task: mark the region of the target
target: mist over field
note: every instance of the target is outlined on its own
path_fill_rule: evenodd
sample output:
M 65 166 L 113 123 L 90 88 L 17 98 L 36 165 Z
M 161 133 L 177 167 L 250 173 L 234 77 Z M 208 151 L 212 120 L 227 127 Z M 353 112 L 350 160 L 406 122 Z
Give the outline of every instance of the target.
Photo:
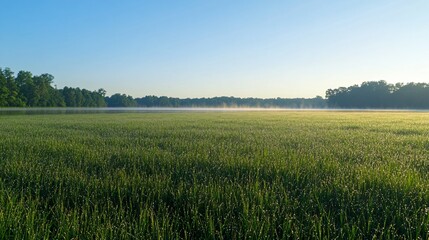
M 0 239 L 321 239 L 429 239 L 429 0 L 270 1 L 247 0 L 183 1 L 166 0 L 148 1 L 116 0 L 32 1 L 1 1 L 0 33 Z

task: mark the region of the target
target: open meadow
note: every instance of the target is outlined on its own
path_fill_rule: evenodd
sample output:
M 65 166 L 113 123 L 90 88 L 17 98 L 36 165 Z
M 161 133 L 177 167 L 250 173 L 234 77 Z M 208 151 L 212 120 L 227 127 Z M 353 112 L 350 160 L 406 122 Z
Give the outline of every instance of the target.
M 354 239 L 388 238 L 428 239 L 429 231 L 429 113 L 407 112 L 266 111 L 261 112 L 243 112 L 108 113 L 84 114 L 0 115 L 0 239 L 255 239 Z

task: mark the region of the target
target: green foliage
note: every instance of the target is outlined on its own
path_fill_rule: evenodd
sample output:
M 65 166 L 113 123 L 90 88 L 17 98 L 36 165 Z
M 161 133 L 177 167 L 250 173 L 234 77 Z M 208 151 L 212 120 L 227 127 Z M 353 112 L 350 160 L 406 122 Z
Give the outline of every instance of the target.
M 327 106 L 326 101 L 322 97 L 318 96 L 314 98 L 294 98 L 290 99 L 284 98 L 267 98 L 269 99 L 254 98 L 221 97 L 205 98 L 190 98 L 182 99 L 163 96 L 159 97 L 155 96 L 147 96 L 135 99 L 139 107 L 247 107 L 270 108 L 326 108 Z
M 4 70 L 0 69 L 0 107 L 24 107 L 22 106 L 32 107 L 106 107 L 105 96 L 105 91 L 101 89 L 92 92 L 84 89 L 64 87 L 64 89 L 58 90 L 52 86 L 54 77 L 49 74 L 42 74 L 38 76 L 33 76 L 32 72 L 24 71 L 20 71 L 15 77 L 8 67 Z
M 33 76 L 32 72 L 24 71 L 20 71 L 15 78 L 10 70 L 6 68 L 5 72 L 1 71 L 0 78 L 0 107 L 19 107 L 23 106 L 32 107 L 261 107 L 265 108 L 269 107 L 292 108 L 326 108 L 326 102 L 322 97 L 318 97 L 309 99 L 301 98 L 292 99 L 276 98 L 268 99 L 224 97 L 183 99 L 161 96 L 148 96 L 135 99 L 128 95 L 118 93 L 106 98 L 106 91 L 101 88 L 96 91 L 90 91 L 85 89 L 66 87 L 58 90 L 52 86 L 54 77 L 49 74 L 43 74 L 39 76 Z
M 425 83 L 413 83 L 413 82 L 406 84 L 398 83 L 394 85 L 382 80 L 380 81 L 364 82 L 359 86 L 355 85 L 347 88 L 343 87 L 336 89 L 328 89 L 326 92 L 326 97 L 330 107 L 351 108 L 390 108 L 394 109 L 398 108 L 419 109 L 429 109 L 429 84 Z
M 97 90 L 99 91 L 94 91 L 92 92 L 85 89 L 75 88 L 64 87 L 60 92 L 64 97 L 65 105 L 69 107 L 106 107 L 107 105 L 104 98 L 105 92 L 103 89 Z
M 16 83 L 14 78 L 13 73 L 9 68 L 7 68 L 3 70 L 0 68 L 0 106 L 13 107 L 19 107 L 24 106 L 24 102 L 19 95 L 19 89 Z
M 0 115 L 0 216 L 0 239 L 292 239 L 427 239 L 429 228 L 429 128 L 429 116 L 425 113 L 260 112 L 223 113 L 170 113 L 35 115 Z
M 106 97 L 106 101 L 108 106 L 111 107 L 137 107 L 137 102 L 130 96 L 124 94 L 116 93 L 110 97 Z

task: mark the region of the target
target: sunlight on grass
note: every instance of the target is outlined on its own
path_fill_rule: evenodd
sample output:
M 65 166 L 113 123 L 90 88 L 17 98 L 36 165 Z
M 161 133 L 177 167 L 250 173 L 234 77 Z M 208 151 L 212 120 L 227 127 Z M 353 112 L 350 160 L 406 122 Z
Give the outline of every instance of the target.
M 425 113 L 375 112 L 221 112 L 193 113 L 139 113 L 0 116 L 0 238 L 4 239 L 119 238 L 156 239 L 264 239 L 287 238 L 349 239 L 392 238 L 428 239 L 429 209 L 429 116 Z

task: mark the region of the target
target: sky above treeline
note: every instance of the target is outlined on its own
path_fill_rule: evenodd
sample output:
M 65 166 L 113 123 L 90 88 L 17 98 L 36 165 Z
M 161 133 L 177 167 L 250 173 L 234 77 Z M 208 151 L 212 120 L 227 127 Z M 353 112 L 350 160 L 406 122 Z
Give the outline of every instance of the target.
M 429 0 L 336 0 L 332 1 L 312 0 L 269 1 L 241 0 L 186 1 L 168 0 L 145 1 L 133 0 L 26 0 L 7 0 L 1 2 L 0 27 L 0 67 L 10 67 L 13 71 L 26 70 L 34 74 L 49 73 L 55 76 L 55 84 L 60 88 L 65 86 L 92 89 L 105 88 L 108 95 L 119 92 L 138 97 L 149 95 L 180 97 L 202 97 L 225 96 L 270 98 L 275 97 L 307 97 L 324 96 L 327 89 L 358 84 L 364 81 L 385 80 L 391 83 L 402 82 L 429 82 Z

